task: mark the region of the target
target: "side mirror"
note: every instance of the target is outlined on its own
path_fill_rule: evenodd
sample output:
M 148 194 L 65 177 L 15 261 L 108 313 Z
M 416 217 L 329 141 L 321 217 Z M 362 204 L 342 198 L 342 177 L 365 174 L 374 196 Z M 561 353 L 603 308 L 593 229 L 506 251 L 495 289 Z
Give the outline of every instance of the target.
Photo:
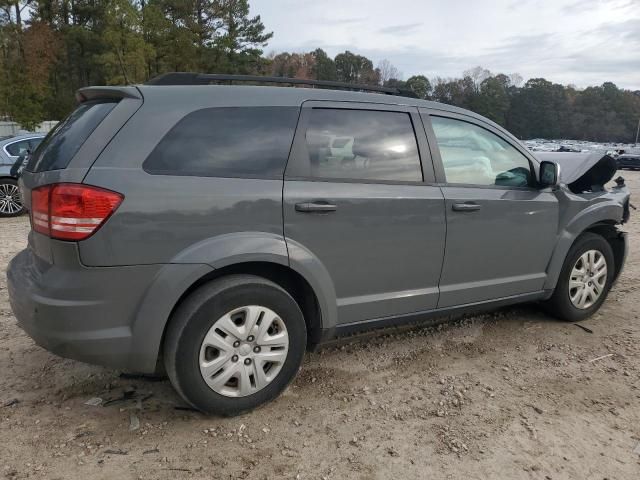
M 560 183 L 560 166 L 553 162 L 547 161 L 543 161 L 540 163 L 539 184 L 542 188 L 549 187 L 557 187 Z

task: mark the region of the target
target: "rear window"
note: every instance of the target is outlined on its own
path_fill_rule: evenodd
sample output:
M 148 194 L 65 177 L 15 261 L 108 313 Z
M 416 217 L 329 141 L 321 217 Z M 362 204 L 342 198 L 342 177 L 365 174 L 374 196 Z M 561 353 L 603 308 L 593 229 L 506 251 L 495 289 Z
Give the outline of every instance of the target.
M 299 112 L 298 107 L 221 107 L 195 111 L 182 118 L 163 138 L 145 161 L 143 165 L 144 170 L 153 174 L 205 176 L 273 178 L 282 177 L 293 138 Z
M 117 103 L 113 101 L 106 102 L 88 102 L 82 104 L 64 120 L 56 125 L 54 129 L 45 137 L 29 160 L 26 170 L 34 173 L 52 170 L 57 170 L 66 168 L 79 149 L 95 129 L 113 109 Z

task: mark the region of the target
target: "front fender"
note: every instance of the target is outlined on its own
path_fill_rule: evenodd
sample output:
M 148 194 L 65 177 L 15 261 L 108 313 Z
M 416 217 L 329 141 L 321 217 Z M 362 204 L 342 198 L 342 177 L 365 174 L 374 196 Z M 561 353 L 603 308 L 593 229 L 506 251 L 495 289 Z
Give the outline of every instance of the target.
M 567 254 L 578 236 L 591 227 L 600 223 L 621 223 L 624 210 L 623 206 L 613 194 L 606 194 L 589 202 L 587 206 L 581 209 L 571 217 L 564 219 L 564 226 L 560 230 L 556 245 L 547 268 L 547 278 L 544 286 L 544 290 L 554 290 Z M 577 200 L 573 195 L 564 193 L 559 196 L 561 211 L 572 212 L 570 204 Z

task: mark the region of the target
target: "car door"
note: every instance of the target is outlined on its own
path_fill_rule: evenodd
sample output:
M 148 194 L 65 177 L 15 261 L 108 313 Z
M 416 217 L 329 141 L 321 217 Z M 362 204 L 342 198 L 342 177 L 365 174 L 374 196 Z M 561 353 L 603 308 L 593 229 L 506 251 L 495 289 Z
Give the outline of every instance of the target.
M 438 300 L 438 284 L 443 255 L 445 236 L 444 200 L 440 189 L 433 185 L 434 174 L 424 131 L 416 108 L 390 105 L 308 101 L 304 103 L 285 176 L 284 189 L 284 232 L 292 261 L 297 256 L 312 257 L 326 271 L 335 291 L 339 324 L 344 324 L 434 309 Z M 339 154 L 331 150 L 332 138 L 348 138 Z
M 546 278 L 546 269 L 556 242 L 559 210 L 556 196 L 549 189 L 541 190 L 537 188 L 535 160 L 511 137 L 492 125 L 474 117 L 433 110 L 421 110 L 434 161 L 436 177 L 441 184 L 444 197 L 447 221 L 447 233 L 445 255 L 440 283 L 439 308 L 448 307 L 527 294 L 541 291 Z

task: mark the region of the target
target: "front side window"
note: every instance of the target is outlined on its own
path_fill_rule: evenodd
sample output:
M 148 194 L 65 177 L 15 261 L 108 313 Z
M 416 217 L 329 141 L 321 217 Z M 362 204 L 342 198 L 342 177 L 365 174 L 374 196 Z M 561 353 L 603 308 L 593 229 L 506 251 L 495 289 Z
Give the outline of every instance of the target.
M 526 187 L 532 184 L 531 168 L 528 159 L 516 149 L 498 136 L 483 128 L 464 121 L 443 117 L 431 116 L 431 121 L 442 159 L 447 183 L 458 184 L 510 186 L 511 187 Z
M 24 140 L 22 141 L 15 142 L 6 146 L 7 153 L 12 156 L 20 156 L 25 154 L 30 149 L 29 140 Z
M 306 133 L 306 141 L 312 177 L 328 179 L 343 179 L 373 181 L 423 181 L 417 143 L 410 115 L 402 112 L 336 109 L 313 109 L 310 113 L 310 118 Z
M 232 177 L 281 177 L 285 167 L 297 122 L 299 111 L 298 107 L 222 107 L 204 109 L 193 112 L 181 119 L 161 140 L 143 164 L 145 171 L 154 174 Z

